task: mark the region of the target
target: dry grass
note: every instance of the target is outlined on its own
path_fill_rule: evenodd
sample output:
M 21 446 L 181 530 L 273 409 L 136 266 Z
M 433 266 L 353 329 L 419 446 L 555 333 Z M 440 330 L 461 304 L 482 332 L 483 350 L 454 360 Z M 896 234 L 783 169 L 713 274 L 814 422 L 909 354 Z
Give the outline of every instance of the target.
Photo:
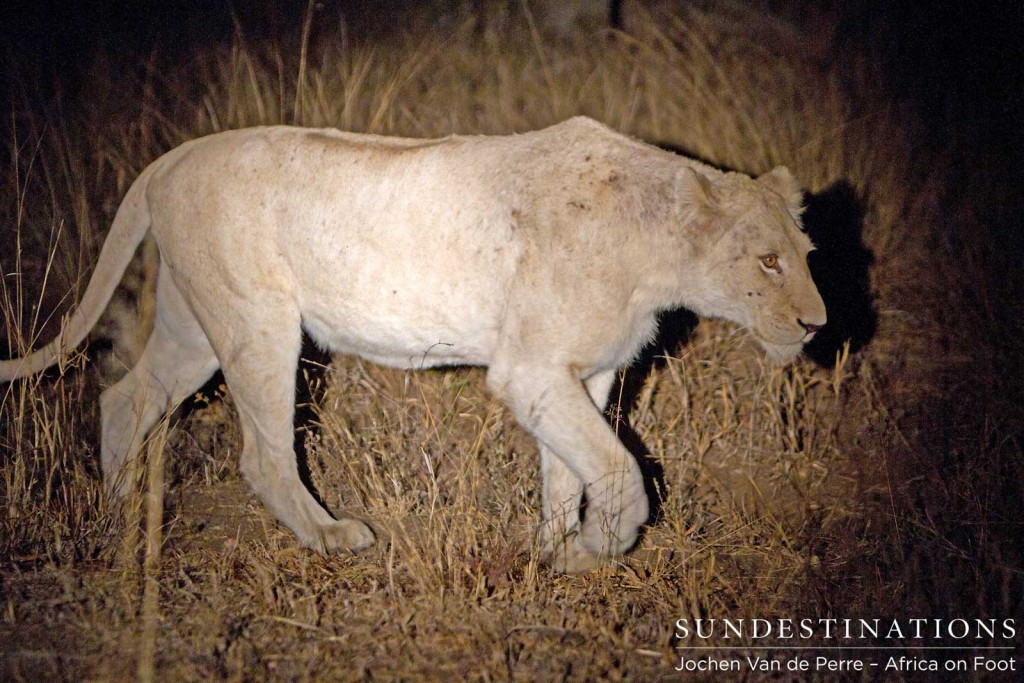
M 6 336 L 15 354 L 56 330 L 43 316 L 68 309 L 91 267 L 102 233 L 127 185 L 149 160 L 181 141 L 216 130 L 279 122 L 413 136 L 530 130 L 582 112 L 639 137 L 681 147 L 719 164 L 757 173 L 784 162 L 815 193 L 845 180 L 861 203 L 879 315 L 879 331 L 867 348 L 824 369 L 804 360 L 787 369 L 767 365 L 743 332 L 709 321 L 646 376 L 631 375 L 610 418 L 645 445 L 662 500 L 659 515 L 636 552 L 618 566 L 581 577 L 556 576 L 541 564 L 532 538 L 539 523 L 540 481 L 536 447 L 483 388 L 482 371 L 402 372 L 338 358 L 322 379 L 314 432 L 306 436 L 311 479 L 327 504 L 370 520 L 383 541 L 362 555 L 325 558 L 300 549 L 248 496 L 236 468 L 240 442 L 228 395 L 216 389 L 193 403 L 185 420 L 151 439 L 168 464 L 151 457 L 150 492 L 166 477 L 167 494 L 129 505 L 116 510 L 101 497 L 96 461 L 96 375 L 81 355 L 45 375 L 0 388 L 0 671 L 5 679 L 282 679 L 653 680 L 675 672 L 674 622 L 681 617 L 952 616 L 1011 617 L 1022 610 L 1019 551 L 1006 539 L 1020 529 L 1020 455 L 1013 406 L 986 401 L 979 418 L 954 400 L 964 384 L 968 332 L 944 326 L 963 307 L 958 291 L 929 261 L 952 250 L 974 259 L 980 288 L 985 264 L 955 233 L 937 242 L 950 210 L 971 226 L 971 208 L 948 193 L 946 158 L 916 147 L 909 111 L 871 89 L 872 67 L 847 54 L 833 66 L 772 48 L 698 11 L 654 22 L 639 16 L 628 34 L 549 41 L 519 15 L 456 25 L 440 38 L 410 31 L 365 46 L 306 30 L 300 42 L 269 47 L 240 38 L 228 49 L 203 53 L 179 73 L 154 70 L 132 89 L 118 85 L 119 106 L 47 122 L 15 121 L 4 193 L 3 278 Z M 929 431 L 934 407 L 944 405 L 942 437 Z

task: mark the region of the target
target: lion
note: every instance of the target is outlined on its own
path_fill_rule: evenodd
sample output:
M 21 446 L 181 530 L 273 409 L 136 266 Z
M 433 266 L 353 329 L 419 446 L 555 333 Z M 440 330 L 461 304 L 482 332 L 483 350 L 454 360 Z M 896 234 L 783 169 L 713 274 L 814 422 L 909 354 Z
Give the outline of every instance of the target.
M 682 307 L 744 326 L 774 360 L 791 360 L 826 322 L 826 311 L 806 264 L 812 245 L 800 226 L 802 192 L 784 166 L 757 177 L 728 173 L 627 137 L 593 120 L 578 117 L 538 131 L 516 135 L 412 139 L 280 126 L 227 131 L 192 140 L 161 156 L 139 175 L 120 205 L 83 299 L 54 341 L 23 358 L 0 362 L 0 382 L 42 371 L 79 345 L 98 320 L 141 240 L 151 232 L 160 253 L 154 327 L 140 359 L 129 374 L 101 394 L 101 462 L 106 492 L 120 498 L 136 486 L 136 458 L 145 436 L 166 410 L 194 392 L 220 367 L 237 407 L 244 439 L 239 469 L 260 501 L 308 547 L 325 552 L 363 550 L 376 540 L 368 524 L 349 516 L 332 516 L 300 481 L 293 445 L 295 378 L 303 328 L 322 348 L 405 369 L 457 365 L 487 366 L 486 384 L 539 444 L 543 481 L 541 541 L 544 557 L 561 571 L 584 571 L 629 551 L 648 517 L 648 501 L 637 463 L 602 416 L 614 378 L 654 336 L 660 311 Z

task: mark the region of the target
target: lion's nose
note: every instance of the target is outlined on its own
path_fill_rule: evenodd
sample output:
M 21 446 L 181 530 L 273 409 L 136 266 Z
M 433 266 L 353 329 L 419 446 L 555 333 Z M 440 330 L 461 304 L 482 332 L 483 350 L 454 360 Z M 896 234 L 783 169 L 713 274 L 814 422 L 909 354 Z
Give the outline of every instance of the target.
M 798 324 L 803 327 L 808 335 L 813 334 L 821 329 L 822 325 L 807 323 L 804 322 L 800 319 L 798 319 Z

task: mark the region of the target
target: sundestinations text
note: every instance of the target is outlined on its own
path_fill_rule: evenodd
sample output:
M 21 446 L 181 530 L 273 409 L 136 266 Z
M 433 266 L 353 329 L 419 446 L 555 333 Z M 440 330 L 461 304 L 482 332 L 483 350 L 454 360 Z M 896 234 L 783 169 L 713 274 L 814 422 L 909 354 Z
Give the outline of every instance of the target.
M 906 640 L 1012 640 L 1016 635 L 1015 619 L 946 619 L 924 618 L 890 619 L 812 618 L 783 618 L 775 619 L 753 618 L 693 619 L 679 618 L 675 624 L 675 638 L 681 640 L 698 639 L 702 640 L 721 639 L 757 640 L 770 638 L 774 641 L 819 639 L 830 640 L 865 640 L 869 639 Z

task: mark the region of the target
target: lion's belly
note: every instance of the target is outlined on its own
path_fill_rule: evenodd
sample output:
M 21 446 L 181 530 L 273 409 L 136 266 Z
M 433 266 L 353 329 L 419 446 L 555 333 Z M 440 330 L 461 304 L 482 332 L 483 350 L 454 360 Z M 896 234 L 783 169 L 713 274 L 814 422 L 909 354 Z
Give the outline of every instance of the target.
M 307 262 L 305 272 L 297 272 L 300 288 L 300 307 L 306 329 L 315 340 L 335 352 L 357 354 L 372 361 L 393 366 L 416 368 L 456 364 L 487 365 L 497 342 L 511 276 L 508 259 L 493 251 L 487 256 L 474 249 L 467 253 L 439 243 L 432 246 L 421 241 L 383 250 L 369 240 L 350 245 L 340 252 L 325 250 Z
M 382 291 L 372 297 L 362 293 L 330 306 L 328 301 L 318 301 L 306 307 L 303 313 L 303 324 L 313 339 L 333 352 L 355 354 L 377 363 L 415 369 L 434 366 L 459 364 L 486 365 L 496 344 L 500 322 L 496 311 L 474 300 L 450 298 L 443 304 L 438 301 L 426 301 L 412 293 Z

